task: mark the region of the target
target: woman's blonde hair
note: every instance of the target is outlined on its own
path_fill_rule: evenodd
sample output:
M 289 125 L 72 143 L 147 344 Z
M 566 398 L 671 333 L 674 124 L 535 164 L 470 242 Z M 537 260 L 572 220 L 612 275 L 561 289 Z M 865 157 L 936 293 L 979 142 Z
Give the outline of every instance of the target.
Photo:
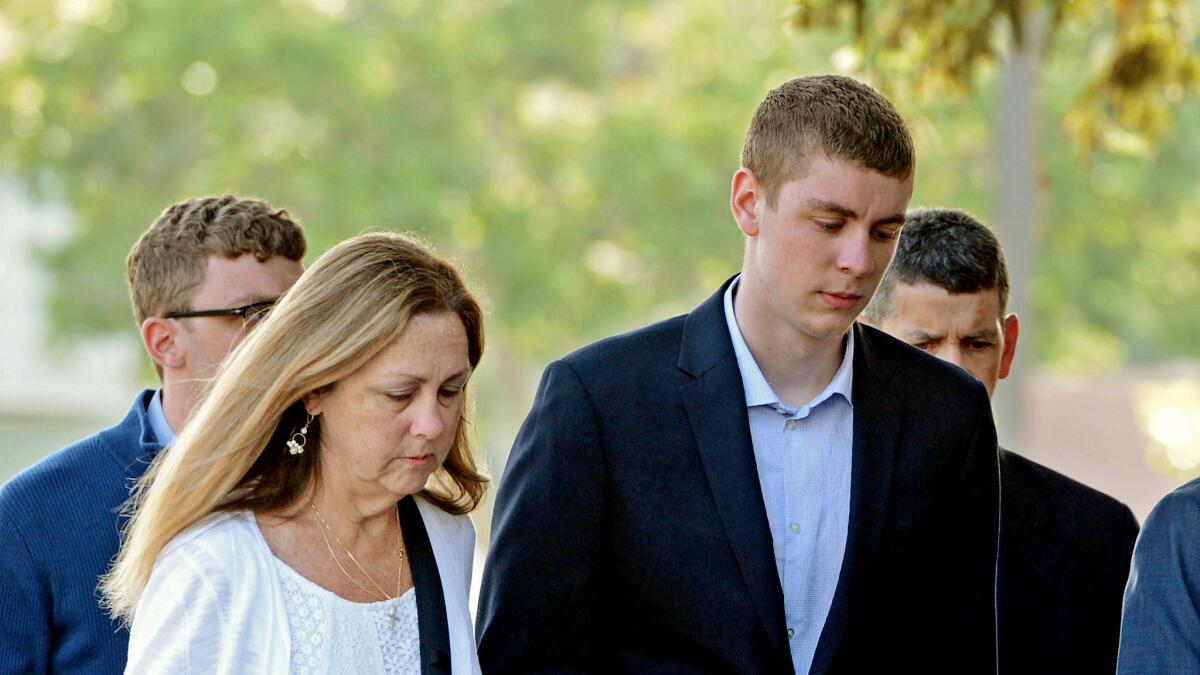
M 473 369 L 479 362 L 484 346 L 482 312 L 455 269 L 414 238 L 394 233 L 371 233 L 348 239 L 321 256 L 222 365 L 206 396 L 172 446 L 158 456 L 136 486 L 127 508 L 132 515 L 117 562 L 100 583 L 105 602 L 113 616 L 130 622 L 159 552 L 179 533 L 216 512 L 232 510 L 277 511 L 291 506 L 319 479 L 320 424 L 311 424 L 305 453 L 293 457 L 285 443 L 306 419 L 302 396 L 330 386 L 356 371 L 398 336 L 413 315 L 452 311 L 462 320 L 468 339 L 468 358 Z M 463 414 L 449 455 L 421 495 L 449 513 L 471 512 L 482 499 L 488 479 L 478 471 Z

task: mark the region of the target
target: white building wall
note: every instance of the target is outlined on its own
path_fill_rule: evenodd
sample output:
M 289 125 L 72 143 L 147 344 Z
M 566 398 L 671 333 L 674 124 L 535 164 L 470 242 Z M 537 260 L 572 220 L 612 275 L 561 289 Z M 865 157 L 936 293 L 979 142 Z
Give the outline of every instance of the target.
M 139 387 L 137 380 L 138 351 L 133 340 L 116 338 L 87 340 L 69 348 L 53 349 L 49 345 L 49 321 L 44 307 L 49 287 L 47 272 L 39 267 L 33 252 L 65 239 L 71 231 L 70 210 L 58 205 L 33 203 L 12 180 L 0 176 L 0 481 L 59 447 L 120 420 Z

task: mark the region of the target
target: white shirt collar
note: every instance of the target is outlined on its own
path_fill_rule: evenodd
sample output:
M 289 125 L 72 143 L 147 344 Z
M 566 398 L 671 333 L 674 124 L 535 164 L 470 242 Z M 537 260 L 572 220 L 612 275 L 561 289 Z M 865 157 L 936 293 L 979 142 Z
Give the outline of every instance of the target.
M 740 281 L 740 274 L 728 287 L 724 295 L 724 307 L 727 324 L 743 383 L 747 407 L 764 405 L 786 409 L 762 373 L 741 332 L 734 313 L 733 300 L 735 290 Z M 823 391 L 797 411 L 805 413 L 835 394 L 841 394 L 847 402 L 852 404 L 853 360 L 854 352 L 854 330 L 848 330 L 846 338 L 843 359 L 833 378 Z

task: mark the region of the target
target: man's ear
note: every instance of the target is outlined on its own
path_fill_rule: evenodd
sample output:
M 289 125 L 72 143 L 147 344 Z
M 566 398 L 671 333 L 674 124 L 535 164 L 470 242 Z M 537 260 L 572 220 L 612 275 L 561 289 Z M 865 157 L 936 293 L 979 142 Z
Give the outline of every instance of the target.
M 742 167 L 733 175 L 731 190 L 730 205 L 734 218 L 742 232 L 747 236 L 752 237 L 757 235 L 759 230 L 758 220 L 760 203 L 765 203 L 765 194 L 755 175 L 750 169 Z
M 188 360 L 187 345 L 186 341 L 180 339 L 180 334 L 185 328 L 176 320 L 159 317 L 148 317 L 141 325 L 141 337 L 151 359 L 163 369 L 177 369 L 186 367 Z
M 1017 346 L 1019 331 L 1019 321 L 1017 315 L 1010 313 L 1002 321 L 1002 325 L 1004 340 L 1004 347 L 1002 355 L 998 377 L 1002 379 L 1007 377 L 1014 359 Z

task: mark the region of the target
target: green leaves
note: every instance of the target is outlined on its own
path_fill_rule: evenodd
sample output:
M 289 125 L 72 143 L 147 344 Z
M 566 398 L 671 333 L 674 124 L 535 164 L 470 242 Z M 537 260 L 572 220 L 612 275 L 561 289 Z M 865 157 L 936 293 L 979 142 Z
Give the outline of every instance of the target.
M 1200 91 L 1200 60 L 1195 52 L 1194 5 L 1186 0 L 1088 0 L 1025 2 L 1006 0 L 927 0 L 920 2 L 887 2 L 883 0 L 793 0 L 789 21 L 796 30 L 850 30 L 854 52 L 865 73 L 894 96 L 924 100 L 947 93 L 962 97 L 969 96 L 977 79 L 1007 55 L 1007 35 L 1018 45 L 1040 36 L 1027 34 L 1030 24 L 1052 36 L 1062 28 L 1087 31 L 1092 35 L 1078 63 L 1082 85 L 1063 125 L 1085 158 L 1099 150 L 1145 155 L 1172 123 L 1174 111 L 1187 93 Z
M 987 86 L 1022 7 L 1045 12 L 1055 40 L 1045 82 L 1047 119 L 1062 119 L 1073 145 L 1048 128 L 1048 246 L 1079 250 L 1077 264 L 1043 259 L 1038 284 L 1056 289 L 1038 309 L 1051 316 L 1071 302 L 1091 329 L 1131 340 L 1130 355 L 1161 349 L 1195 353 L 1184 334 L 1197 332 L 1189 312 L 1176 312 L 1159 330 L 1134 332 L 1107 315 L 1103 301 L 1077 298 L 1101 278 L 1119 276 L 1113 307 L 1131 308 L 1145 278 L 1107 256 L 1171 245 L 1131 235 L 1149 221 L 1178 234 L 1193 231 L 1196 134 L 1175 133 L 1173 121 L 1195 127 L 1196 67 L 1187 5 L 1181 2 L 1055 2 L 698 0 L 684 4 L 643 0 L 564 0 L 552 3 L 499 0 L 225 0 L 185 3 L 138 0 L 8 0 L 0 6 L 0 170 L 16 174 L 33 193 L 65 202 L 76 215 L 72 239 L 42 253 L 55 281 L 52 306 L 60 337 L 131 331 L 122 260 L 136 237 L 166 205 L 189 196 L 231 190 L 263 197 L 295 214 L 309 230 L 314 255 L 346 236 L 370 229 L 415 230 L 461 262 L 489 299 L 492 342 L 521 367 L 536 366 L 585 342 L 689 307 L 740 266 L 741 240 L 728 214 L 727 193 L 747 120 L 765 91 L 802 73 L 860 69 L 890 93 L 913 123 L 919 149 L 918 201 L 986 211 L 992 187 L 988 163 L 991 100 Z M 1070 331 L 1048 334 L 1045 357 L 1069 358 Z M 1125 232 L 1124 244 L 1110 252 L 1088 225 Z M 1165 266 L 1194 264 L 1181 247 L 1160 258 Z M 1179 282 L 1160 297 L 1179 306 L 1189 285 Z M 1101 200 L 1090 195 L 1096 183 L 1116 187 Z M 1096 158 L 1082 169 L 1074 147 Z M 1114 150 L 1148 159 L 1111 159 Z
M 210 3 L 145 0 L 5 0 L 0 11 L 0 171 L 15 173 L 34 192 L 66 203 L 76 216 L 71 239 L 42 253 L 55 281 L 50 308 L 61 338 L 120 332 L 135 340 L 124 283 L 124 257 L 137 236 L 166 205 L 189 196 L 234 191 L 264 198 L 296 215 L 310 235 L 310 259 L 340 239 L 370 229 L 413 230 L 462 263 L 489 306 L 489 354 L 482 383 L 492 425 L 520 419 L 530 379 L 547 361 L 596 338 L 687 309 L 738 268 L 742 243 L 727 209 L 728 188 L 747 120 L 766 89 L 797 69 L 825 67 L 823 53 L 781 35 L 778 3 L 701 0 L 687 5 L 629 0 L 533 2 L 494 0 L 218 0 Z

